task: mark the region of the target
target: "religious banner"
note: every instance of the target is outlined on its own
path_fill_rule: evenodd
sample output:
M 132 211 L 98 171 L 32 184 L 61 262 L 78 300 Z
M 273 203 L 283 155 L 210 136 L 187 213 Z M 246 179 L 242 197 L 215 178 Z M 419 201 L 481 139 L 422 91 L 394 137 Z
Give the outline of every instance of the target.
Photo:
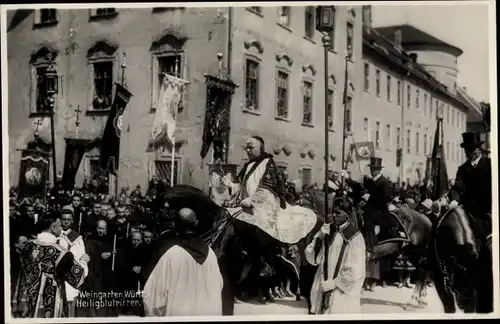
M 373 142 L 366 141 L 364 142 L 358 142 L 354 143 L 354 148 L 356 155 L 357 160 L 370 160 L 371 157 L 374 157 L 374 147 Z
M 232 98 L 236 85 L 231 81 L 224 80 L 208 75 L 206 76 L 207 94 L 206 109 L 202 142 L 202 146 L 200 154 L 202 158 L 205 158 L 212 144 L 214 145 L 214 160 L 226 161 L 227 147 L 230 130 L 229 114 L 231 106 Z
M 431 172 L 432 190 L 432 199 L 436 201 L 438 199 L 449 190 L 449 181 L 447 172 L 446 161 L 444 153 L 444 149 L 442 141 L 439 139 L 442 139 L 442 127 L 443 119 L 439 118 L 437 124 L 436 131 L 434 137 L 434 142 L 432 154 Z
M 88 146 L 91 142 L 90 140 L 82 139 L 66 139 L 66 147 L 64 165 L 62 180 L 63 187 L 67 190 L 73 190 L 75 183 L 75 177 Z
M 19 177 L 18 192 L 18 196 L 17 194 L 18 201 L 22 201 L 26 198 L 34 198 L 39 197 L 45 205 L 46 199 L 47 184 L 49 173 L 49 156 L 47 153 L 36 150 L 24 150 L 22 153 Z
M 228 177 L 231 182 L 236 182 L 237 171 L 238 165 L 234 164 L 209 164 L 209 174 L 210 178 L 209 183 L 209 195 L 212 200 L 216 203 L 221 206 L 226 202 L 230 201 L 233 196 L 234 196 L 235 192 L 231 192 L 231 189 L 223 185 L 222 180 L 223 177 Z
M 177 111 L 185 87 L 188 81 L 179 78 L 168 74 L 164 74 L 163 83 L 162 81 L 158 102 L 158 106 L 155 113 L 155 116 L 151 133 L 152 137 L 152 146 L 157 147 L 164 144 L 166 140 L 173 145 L 175 143 L 174 136 L 176 127 Z
M 111 109 L 104 131 L 101 143 L 100 156 L 100 168 L 116 176 L 119 169 L 119 156 L 121 131 L 123 127 L 123 113 L 132 95 L 128 90 L 118 83 L 116 83 L 115 97 Z

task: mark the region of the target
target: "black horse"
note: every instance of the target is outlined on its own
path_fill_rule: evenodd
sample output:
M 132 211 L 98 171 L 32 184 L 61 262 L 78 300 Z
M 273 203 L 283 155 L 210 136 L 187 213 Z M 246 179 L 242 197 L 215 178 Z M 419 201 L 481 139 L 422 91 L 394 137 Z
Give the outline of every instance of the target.
M 491 313 L 493 309 L 493 276 L 491 246 L 491 241 L 485 240 L 479 233 L 475 219 L 464 210 L 460 205 L 455 208 L 446 211 L 439 221 L 434 231 L 431 252 L 434 269 L 435 286 L 446 313 L 452 313 L 456 311 L 455 302 L 466 313 Z

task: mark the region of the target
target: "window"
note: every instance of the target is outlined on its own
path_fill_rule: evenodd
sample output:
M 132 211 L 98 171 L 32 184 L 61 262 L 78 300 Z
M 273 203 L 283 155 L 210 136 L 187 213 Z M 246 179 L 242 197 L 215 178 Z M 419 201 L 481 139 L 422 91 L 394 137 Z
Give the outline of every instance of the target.
M 117 15 L 117 12 L 115 8 L 93 8 L 95 9 L 90 9 L 90 18 L 109 18 L 113 17 Z
M 344 119 L 346 127 L 346 129 L 349 133 L 351 131 L 351 127 L 352 111 L 352 97 L 348 96 L 347 95 L 346 113 L 347 114 L 343 117 L 346 119 Z
M 278 70 L 277 95 L 277 116 L 283 118 L 287 119 L 289 117 L 288 104 L 288 74 Z
M 154 85 L 155 89 L 154 92 L 156 101 L 158 97 L 161 89 L 162 83 L 164 79 L 164 75 L 166 74 L 180 78 L 183 78 L 183 72 L 182 65 L 183 67 L 182 59 L 182 55 L 176 55 L 171 52 L 167 52 L 169 53 L 157 57 L 158 66 L 157 71 L 158 75 Z M 178 109 L 182 108 L 184 104 L 184 99 L 182 96 L 179 104 Z
M 280 6 L 278 9 L 278 23 L 284 26 L 289 27 L 290 25 L 290 19 L 291 7 L 287 6 Z
M 419 152 L 419 135 L 420 135 L 417 131 L 415 138 L 416 147 L 415 148 L 415 152 L 418 156 Z
M 90 158 L 89 159 L 90 172 L 89 177 L 90 179 L 94 179 L 96 177 L 100 175 L 100 167 L 99 156 L 94 156 Z
M 407 153 L 411 153 L 411 130 L 408 130 L 407 133 Z
M 450 122 L 450 108 L 447 104 L 446 115 L 446 123 L 449 124 Z
M 451 143 L 447 142 L 446 145 L 446 157 L 449 158 L 449 153 L 450 145 L 449 144 Z
M 56 14 L 56 9 L 40 9 L 40 18 L 39 23 L 41 24 L 45 24 L 55 22 L 57 21 Z
M 312 171 L 310 168 L 306 168 L 304 166 L 301 171 L 302 171 L 301 174 L 302 185 L 305 186 L 310 186 L 312 183 Z
M 455 122 L 455 110 L 452 109 L 452 125 L 455 126 L 456 125 Z
M 261 14 L 262 12 L 262 8 L 260 6 L 257 6 L 253 7 L 248 7 L 248 9 L 257 13 Z
M 375 148 L 378 149 L 380 148 L 380 122 L 376 122 L 375 137 Z
M 249 59 L 247 59 L 246 62 L 245 90 L 245 109 L 256 111 L 259 109 L 258 91 L 259 91 L 259 63 Z
M 113 81 L 113 61 L 107 61 L 105 62 L 99 62 L 93 63 L 94 75 L 94 98 L 92 104 L 92 108 L 95 110 L 109 109 L 111 106 L 113 98 L 112 99 Z
M 312 123 L 312 98 L 313 84 L 309 82 L 305 81 L 303 83 L 303 112 L 302 123 L 307 125 L 311 125 Z
M 400 105 L 401 105 L 401 101 L 402 97 L 401 99 L 402 89 L 402 84 L 400 80 L 398 80 L 397 83 L 397 104 Z
M 381 82 L 380 78 L 380 74 L 381 74 L 380 70 L 377 69 L 376 72 L 376 95 L 380 97 L 380 89 L 381 85 L 380 82 Z
M 401 146 L 401 131 L 400 127 L 397 127 L 396 130 L 396 144 L 399 149 Z
M 364 91 L 369 91 L 369 79 L 370 67 L 368 63 L 365 63 L 364 66 Z
M 315 27 L 315 7 L 311 6 L 307 6 L 305 9 L 305 36 L 310 39 L 314 39 Z
M 390 75 L 388 75 L 387 78 L 387 99 L 390 103 L 391 99 L 391 86 L 392 80 Z
M 409 84 L 407 87 L 407 108 L 410 109 L 411 105 L 411 87 Z
M 437 99 L 435 102 L 435 114 L 436 120 L 439 116 L 438 117 L 439 112 L 439 104 Z
M 430 148 L 429 149 L 431 155 L 433 152 L 434 144 L 433 140 L 433 136 L 431 134 L 429 137 L 429 146 Z
M 455 147 L 454 143 L 451 143 L 451 153 L 450 160 L 455 160 Z
M 346 48 L 348 49 L 350 48 L 353 54 L 354 52 L 354 39 L 353 41 L 354 33 L 354 28 L 352 24 L 348 22 L 347 25 L 347 29 L 346 31 L 347 35 L 346 40 L 347 38 Z
M 49 104 L 47 91 L 45 79 L 45 72 L 47 68 L 47 65 L 36 67 L 36 110 L 34 110 L 38 113 L 46 112 L 50 112 L 51 108 Z
M 364 122 L 363 127 L 364 127 L 365 139 L 369 141 L 370 139 L 369 122 L 368 118 L 364 118 Z
M 330 129 L 333 128 L 334 122 L 334 91 L 330 89 L 328 91 L 328 124 Z
M 386 129 L 386 136 L 385 143 L 386 149 L 391 150 L 391 125 L 387 124 Z
M 156 175 L 159 179 L 165 179 L 170 184 L 172 161 L 171 163 L 171 159 L 168 159 L 168 161 L 162 161 L 164 160 L 159 161 L 155 161 L 155 165 Z M 180 165 L 180 161 L 179 159 L 175 159 L 174 164 L 174 170 L 173 181 L 174 185 L 175 185 L 179 184 L 180 174 L 179 169 Z
M 434 117 L 433 108 L 432 99 L 430 99 L 429 106 L 429 117 L 432 118 Z
M 427 155 L 428 153 L 428 145 L 427 138 L 427 134 L 424 134 L 424 155 Z
M 424 116 L 428 115 L 427 114 L 427 95 L 428 94 L 424 93 L 423 106 Z
M 420 92 L 419 94 L 419 89 L 416 89 L 416 108 L 419 109 L 419 98 Z
M 369 127 L 369 123 L 368 118 L 364 118 L 364 131 L 368 131 Z

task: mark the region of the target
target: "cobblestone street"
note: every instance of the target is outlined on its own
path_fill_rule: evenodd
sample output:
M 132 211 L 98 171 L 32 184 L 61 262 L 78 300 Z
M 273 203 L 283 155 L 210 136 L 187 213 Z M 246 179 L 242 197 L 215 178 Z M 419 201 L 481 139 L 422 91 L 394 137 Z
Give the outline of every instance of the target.
M 378 287 L 372 292 L 364 291 L 362 294 L 362 312 L 365 314 L 383 314 L 406 313 L 415 313 L 435 314 L 444 313 L 441 303 L 434 288 L 428 288 L 426 301 L 428 304 L 425 308 L 421 308 L 413 310 L 405 310 L 403 307 L 406 302 L 410 300 L 413 289 L 406 288 L 398 289 L 397 287 L 389 286 L 385 288 Z M 307 307 L 304 297 L 300 303 L 290 298 L 287 299 L 278 300 L 273 304 L 260 305 L 255 302 L 249 303 L 238 302 L 235 308 L 236 315 L 276 315 L 307 314 Z

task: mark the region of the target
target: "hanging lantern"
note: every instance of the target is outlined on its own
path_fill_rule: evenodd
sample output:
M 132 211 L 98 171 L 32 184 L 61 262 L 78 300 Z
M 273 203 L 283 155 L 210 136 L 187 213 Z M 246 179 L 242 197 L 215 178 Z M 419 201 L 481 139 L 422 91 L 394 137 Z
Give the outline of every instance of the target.
M 334 30 L 335 14 L 335 10 L 334 6 L 318 6 L 316 9 L 316 29 L 320 31 L 321 32 L 330 32 Z
M 50 59 L 49 61 L 49 65 L 45 71 L 44 80 L 47 93 L 50 96 L 58 93 L 58 82 L 59 77 L 57 73 L 57 71 L 54 66 L 54 62 Z

